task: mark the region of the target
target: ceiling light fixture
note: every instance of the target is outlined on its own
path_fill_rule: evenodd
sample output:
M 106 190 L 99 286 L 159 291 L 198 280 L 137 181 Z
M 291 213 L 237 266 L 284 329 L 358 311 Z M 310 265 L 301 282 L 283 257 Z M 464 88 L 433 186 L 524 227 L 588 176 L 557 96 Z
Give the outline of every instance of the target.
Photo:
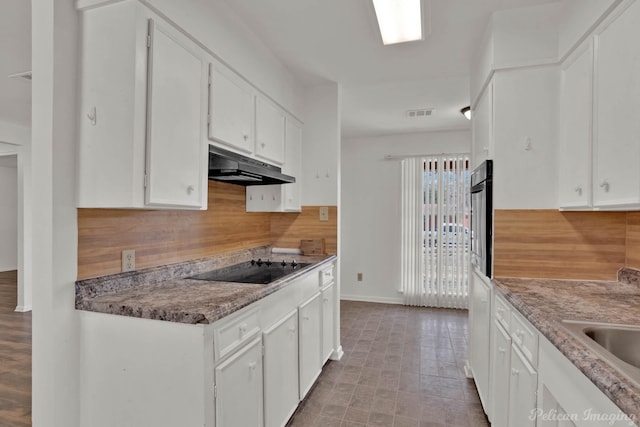
M 465 116 L 466 119 L 471 120 L 471 110 L 470 106 L 467 106 L 463 108 L 459 111 Z
M 421 4 L 421 0 L 373 0 L 373 3 L 384 45 L 387 45 L 423 39 Z

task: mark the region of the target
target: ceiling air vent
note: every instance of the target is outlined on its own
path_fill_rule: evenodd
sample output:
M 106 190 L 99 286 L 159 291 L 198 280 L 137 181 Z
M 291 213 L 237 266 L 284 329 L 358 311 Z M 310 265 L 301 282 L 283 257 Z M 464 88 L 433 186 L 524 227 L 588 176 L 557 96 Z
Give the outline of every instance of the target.
M 428 117 L 432 115 L 433 109 L 416 109 L 414 110 L 407 110 L 406 113 L 406 117 L 411 118 L 417 118 Z

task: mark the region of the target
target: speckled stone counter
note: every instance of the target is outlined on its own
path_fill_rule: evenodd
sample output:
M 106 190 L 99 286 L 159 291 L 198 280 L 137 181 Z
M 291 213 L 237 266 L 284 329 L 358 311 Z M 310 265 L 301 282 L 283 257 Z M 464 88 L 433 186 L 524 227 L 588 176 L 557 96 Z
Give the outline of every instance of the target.
M 316 267 L 332 262 L 336 256 L 309 256 L 278 254 L 272 254 L 269 246 L 242 251 L 181 263 L 83 280 L 76 282 L 76 309 L 111 314 L 192 324 L 205 323 L 212 323 L 244 307 L 281 289 Z M 213 282 L 185 278 L 193 275 L 258 258 L 304 262 L 310 265 L 269 284 L 251 284 L 224 282 Z
M 640 325 L 640 271 L 631 269 L 623 269 L 618 274 L 619 282 L 564 280 L 509 278 L 501 277 L 493 279 L 495 286 L 515 308 L 552 343 L 607 396 L 622 410 L 633 419 L 640 420 L 640 389 L 628 380 L 595 353 L 586 347 L 569 332 L 562 323 L 562 319 Z

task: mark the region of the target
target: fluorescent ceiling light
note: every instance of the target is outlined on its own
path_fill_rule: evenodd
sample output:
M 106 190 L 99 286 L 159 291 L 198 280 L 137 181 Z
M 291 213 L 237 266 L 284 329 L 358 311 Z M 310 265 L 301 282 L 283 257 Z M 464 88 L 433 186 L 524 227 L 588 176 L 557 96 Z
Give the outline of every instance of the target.
M 421 0 L 373 0 L 374 7 L 384 45 L 394 44 L 423 39 L 421 14 Z

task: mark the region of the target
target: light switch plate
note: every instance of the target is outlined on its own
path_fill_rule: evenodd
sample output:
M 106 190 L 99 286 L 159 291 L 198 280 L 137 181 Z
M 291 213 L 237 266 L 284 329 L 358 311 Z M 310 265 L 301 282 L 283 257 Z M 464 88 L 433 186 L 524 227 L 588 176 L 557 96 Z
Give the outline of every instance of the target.
M 328 221 L 329 219 L 329 214 L 328 207 L 320 207 L 319 212 L 320 217 L 320 221 Z

